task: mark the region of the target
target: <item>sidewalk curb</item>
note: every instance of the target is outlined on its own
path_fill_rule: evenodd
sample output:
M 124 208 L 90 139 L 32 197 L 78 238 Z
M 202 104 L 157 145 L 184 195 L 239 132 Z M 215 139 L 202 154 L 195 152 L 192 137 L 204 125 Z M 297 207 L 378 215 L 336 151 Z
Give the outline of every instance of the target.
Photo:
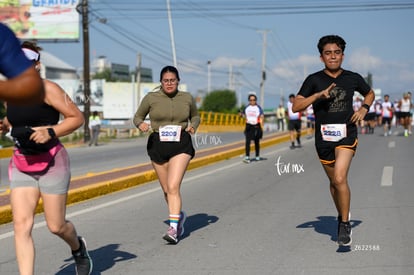
M 98 183 L 92 184 L 87 186 L 69 190 L 67 201 L 67 205 L 73 204 L 111 193 L 119 191 L 154 181 L 157 177 L 154 170 L 151 170 L 143 172 Z M 239 146 L 241 147 L 194 159 L 190 163 L 187 170 L 191 170 L 217 162 L 232 158 L 237 156 L 244 155 L 245 151 L 244 146 Z M 12 221 L 12 213 L 10 204 L 4 206 L 0 206 L 0 225 L 8 223 Z M 285 135 L 280 136 L 267 140 L 263 140 L 260 144 L 261 148 L 267 147 L 291 140 L 288 133 Z M 43 212 L 43 205 L 41 199 L 35 212 L 38 214 Z

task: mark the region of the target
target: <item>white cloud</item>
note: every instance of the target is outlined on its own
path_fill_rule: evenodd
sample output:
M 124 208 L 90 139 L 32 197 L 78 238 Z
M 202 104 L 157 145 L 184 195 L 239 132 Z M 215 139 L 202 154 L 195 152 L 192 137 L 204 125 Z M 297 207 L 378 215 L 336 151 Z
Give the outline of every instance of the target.
M 275 67 L 271 69 L 271 72 L 277 77 L 286 81 L 290 83 L 295 83 L 296 86 L 302 81 L 306 75 L 321 68 L 321 62 L 318 56 L 312 55 L 301 55 L 294 59 L 290 59 L 284 60 L 278 63 Z
M 400 74 L 399 74 L 401 82 L 402 81 L 407 81 L 413 83 L 414 83 L 414 70 L 403 69 L 405 70 L 401 70 Z
M 254 60 L 251 58 L 234 58 L 222 56 L 217 58 L 213 60 L 211 60 L 211 66 L 218 69 L 228 69 L 231 64 L 234 67 L 241 67 L 245 68 L 248 67 L 252 67 L 256 65 Z
M 370 72 L 377 69 L 381 68 L 384 65 L 381 59 L 372 55 L 371 56 L 370 49 L 368 48 L 361 48 L 352 52 L 349 57 L 345 56 L 345 59 L 349 65 L 351 70 L 353 70 L 357 72 Z

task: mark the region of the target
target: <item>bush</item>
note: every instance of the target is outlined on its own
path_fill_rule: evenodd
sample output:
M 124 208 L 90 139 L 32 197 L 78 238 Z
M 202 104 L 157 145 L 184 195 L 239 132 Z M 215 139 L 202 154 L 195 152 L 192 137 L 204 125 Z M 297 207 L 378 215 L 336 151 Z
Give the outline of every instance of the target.
M 237 105 L 237 99 L 236 95 L 234 91 L 226 90 L 218 90 L 210 93 L 204 98 L 203 103 L 201 109 L 202 111 L 206 111 L 226 113 L 232 113 L 237 112 L 236 103 Z

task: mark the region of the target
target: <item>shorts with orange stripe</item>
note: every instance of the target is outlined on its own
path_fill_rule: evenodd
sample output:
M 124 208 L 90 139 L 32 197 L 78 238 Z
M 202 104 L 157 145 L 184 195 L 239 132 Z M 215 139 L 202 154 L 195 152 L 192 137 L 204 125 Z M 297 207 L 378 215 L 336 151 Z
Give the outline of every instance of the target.
M 337 142 L 322 142 L 318 144 L 316 144 L 316 150 L 319 157 L 320 161 L 323 165 L 327 165 L 335 163 L 335 148 L 349 150 L 353 151 L 354 154 L 357 148 L 358 140 L 356 137 L 347 137 L 343 139 Z

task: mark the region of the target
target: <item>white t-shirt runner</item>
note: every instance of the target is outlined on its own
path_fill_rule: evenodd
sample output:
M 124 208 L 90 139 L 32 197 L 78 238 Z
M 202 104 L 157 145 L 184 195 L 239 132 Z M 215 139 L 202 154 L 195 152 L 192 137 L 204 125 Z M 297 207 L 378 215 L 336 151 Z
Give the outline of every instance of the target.
M 250 105 L 246 107 L 244 113 L 245 113 L 246 121 L 247 124 L 256 125 L 260 123 L 260 116 L 264 114 L 262 108 L 258 105 Z

